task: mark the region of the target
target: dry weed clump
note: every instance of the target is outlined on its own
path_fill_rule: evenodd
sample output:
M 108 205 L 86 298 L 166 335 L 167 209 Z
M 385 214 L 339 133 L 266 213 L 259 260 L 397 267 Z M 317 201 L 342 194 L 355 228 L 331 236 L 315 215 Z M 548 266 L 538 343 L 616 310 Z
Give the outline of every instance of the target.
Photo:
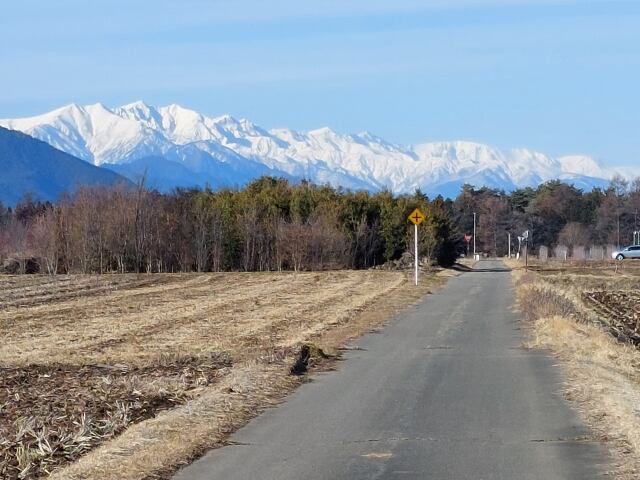
M 574 318 L 578 311 L 575 304 L 565 296 L 552 290 L 546 289 L 540 289 L 533 286 L 527 289 L 528 293 L 521 296 L 519 303 L 524 317 L 527 321 L 532 322 L 540 318 L 544 318 L 558 316 L 570 318 Z
M 565 396 L 577 405 L 584 418 L 592 427 L 601 440 L 610 448 L 615 464 L 611 474 L 615 479 L 628 480 L 640 478 L 640 350 L 629 343 L 621 342 L 609 334 L 609 323 L 603 320 L 599 312 L 591 309 L 592 303 L 584 302 L 583 289 L 595 283 L 607 283 L 607 279 L 589 277 L 585 282 L 580 276 L 574 277 L 572 282 L 566 282 L 561 273 L 528 278 L 521 284 L 522 273 L 515 273 L 519 304 L 525 319 L 530 321 L 532 338 L 527 347 L 549 349 L 561 360 L 566 377 Z M 612 280 L 608 285 L 615 285 L 620 280 Z M 625 303 L 618 303 L 621 310 L 625 308 Z M 610 298 L 603 294 L 601 298 Z
M 323 351 L 320 347 L 311 342 L 305 342 L 299 349 L 294 363 L 290 370 L 291 375 L 301 375 L 307 373 L 311 367 L 321 362 L 330 358 L 330 356 Z

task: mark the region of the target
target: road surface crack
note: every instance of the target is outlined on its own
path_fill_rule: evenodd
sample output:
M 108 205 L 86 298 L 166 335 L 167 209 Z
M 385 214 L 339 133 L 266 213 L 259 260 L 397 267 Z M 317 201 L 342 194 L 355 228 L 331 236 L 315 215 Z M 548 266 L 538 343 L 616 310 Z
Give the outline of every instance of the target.
M 530 442 L 535 443 L 585 443 L 598 441 L 592 437 L 588 436 L 580 436 L 578 437 L 568 438 L 558 437 L 560 438 L 542 439 L 531 439 Z

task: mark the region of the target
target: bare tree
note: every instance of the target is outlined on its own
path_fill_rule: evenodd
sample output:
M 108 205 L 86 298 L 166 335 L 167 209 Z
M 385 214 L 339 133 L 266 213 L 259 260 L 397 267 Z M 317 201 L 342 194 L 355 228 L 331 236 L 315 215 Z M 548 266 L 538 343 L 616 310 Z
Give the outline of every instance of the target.
M 29 239 L 35 256 L 39 263 L 41 272 L 45 271 L 50 275 L 54 275 L 58 273 L 61 249 L 59 244 L 58 219 L 58 209 L 57 207 L 37 217 L 31 226 Z

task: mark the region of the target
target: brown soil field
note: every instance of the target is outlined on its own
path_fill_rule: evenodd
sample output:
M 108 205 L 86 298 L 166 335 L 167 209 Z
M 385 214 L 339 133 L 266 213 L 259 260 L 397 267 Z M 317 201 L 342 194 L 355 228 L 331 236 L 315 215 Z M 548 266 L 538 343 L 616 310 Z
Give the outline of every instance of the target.
M 417 288 L 410 285 L 406 273 L 378 271 L 339 271 L 312 273 L 255 273 L 70 276 L 0 276 L 0 479 L 31 479 L 46 476 L 69 479 L 126 479 L 165 478 L 179 466 L 210 448 L 223 444 L 229 433 L 280 399 L 305 378 L 291 374 L 291 368 L 302 349 L 313 353 L 310 363 L 324 362 L 322 351 L 335 358 L 346 341 L 379 326 L 404 306 L 412 303 L 445 280 L 428 274 Z
M 592 307 L 597 314 L 604 319 L 614 332 L 616 337 L 622 339 L 627 340 L 636 345 L 640 345 L 640 291 L 636 290 L 631 291 L 609 290 L 600 290 L 598 291 L 587 291 L 583 292 L 583 297 L 586 302 L 592 305 Z
M 623 341 L 629 341 L 636 344 L 640 344 L 640 262 L 634 261 L 581 262 L 548 264 L 534 266 L 534 271 L 538 272 L 546 282 L 574 295 L 580 297 L 581 304 L 589 310 L 601 324 L 609 328 L 612 334 Z
M 565 378 L 565 395 L 573 403 L 601 440 L 610 449 L 613 466 L 609 474 L 612 479 L 628 480 L 640 478 L 640 352 L 639 343 L 640 311 L 640 268 L 637 262 L 588 264 L 583 263 L 534 265 L 530 271 L 525 271 L 520 263 L 508 262 L 513 268 L 519 307 L 530 331 L 529 347 L 548 349 L 559 359 Z

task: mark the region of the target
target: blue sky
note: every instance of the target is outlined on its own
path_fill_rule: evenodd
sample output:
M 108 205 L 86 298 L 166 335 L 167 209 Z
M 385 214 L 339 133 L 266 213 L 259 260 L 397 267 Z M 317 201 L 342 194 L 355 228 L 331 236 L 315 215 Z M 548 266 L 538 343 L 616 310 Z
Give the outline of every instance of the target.
M 214 116 L 225 113 L 247 118 L 267 128 L 285 126 L 301 130 L 327 126 L 349 133 L 367 130 L 396 143 L 405 144 L 436 140 L 468 139 L 503 147 L 530 147 L 555 155 L 574 153 L 590 154 L 611 165 L 640 165 L 640 1 L 634 0 L 501 0 L 324 0 L 308 1 L 272 0 L 125 0 L 18 0 L 4 3 L 0 18 L 0 118 L 34 115 L 70 103 L 103 103 L 112 107 L 140 99 L 155 105 L 178 103 Z

